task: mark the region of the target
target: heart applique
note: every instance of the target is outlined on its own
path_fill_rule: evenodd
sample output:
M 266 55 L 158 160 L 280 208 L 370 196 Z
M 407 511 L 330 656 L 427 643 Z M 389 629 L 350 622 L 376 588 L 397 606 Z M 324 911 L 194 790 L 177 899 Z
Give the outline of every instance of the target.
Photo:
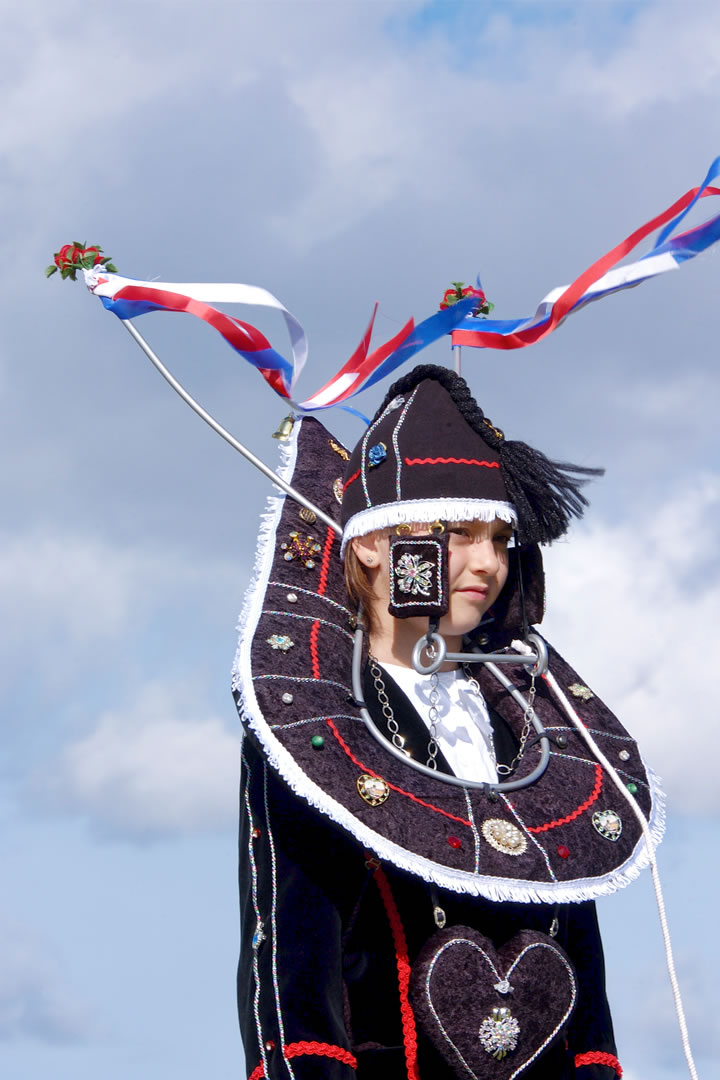
M 512 1080 L 533 1063 L 566 1027 L 577 997 L 576 977 L 565 953 L 552 938 L 536 931 L 522 930 L 498 950 L 485 936 L 467 927 L 457 926 L 439 931 L 426 943 L 413 966 L 410 983 L 410 998 L 418 1023 L 451 1067 L 461 1076 L 482 1080 Z

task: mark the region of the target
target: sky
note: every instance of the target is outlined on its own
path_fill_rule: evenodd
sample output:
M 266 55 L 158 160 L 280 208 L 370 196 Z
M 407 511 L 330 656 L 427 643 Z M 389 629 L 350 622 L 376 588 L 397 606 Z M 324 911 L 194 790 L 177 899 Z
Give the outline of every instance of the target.
M 42 277 L 53 252 L 70 240 L 100 243 L 127 276 L 175 281 L 235 281 L 267 287 L 300 319 L 310 338 L 310 356 L 299 390 L 307 398 L 350 357 L 378 300 L 377 341 L 434 311 L 450 280 L 480 278 L 499 318 L 530 314 L 539 300 L 701 180 L 719 150 L 720 10 L 712 0 L 466 2 L 281 0 L 127 0 L 123 5 L 2 1 L 0 179 L 4 209 L 0 367 L 3 517 L 0 521 L 0 712 L 0 1067 L 7 1080 L 86 1080 L 229 1079 L 243 1074 L 233 988 L 237 950 L 236 835 L 239 731 L 228 687 L 238 619 L 268 484 L 192 414 L 159 378 L 116 319 L 80 285 Z M 720 885 L 714 852 L 720 791 L 710 766 L 719 747 L 714 689 L 720 592 L 717 319 L 720 255 L 712 251 L 675 273 L 589 307 L 537 346 L 511 353 L 464 350 L 463 373 L 492 421 L 557 458 L 606 467 L 585 520 L 548 552 L 547 634 L 636 735 L 669 794 L 668 833 L 658 858 L 698 1074 L 718 1074 L 718 944 L 704 936 Z M 684 1073 L 649 876 L 599 904 L 620 1055 L 628 1080 L 675 1080 Z M 261 378 L 198 320 L 149 314 L 137 326 L 190 391 L 255 453 L 277 462 L 273 433 L 285 409 Z M 334 409 L 323 420 L 350 444 L 363 434 L 360 421 Z M 278 316 L 235 309 L 287 350 Z M 441 341 L 420 359 L 450 364 L 449 345 Z M 370 414 L 385 391 L 383 385 L 356 400 Z

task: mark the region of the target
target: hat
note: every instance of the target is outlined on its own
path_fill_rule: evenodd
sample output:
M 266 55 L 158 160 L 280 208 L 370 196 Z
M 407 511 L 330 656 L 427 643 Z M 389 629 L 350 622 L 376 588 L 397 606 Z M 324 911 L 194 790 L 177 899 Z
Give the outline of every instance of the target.
M 464 379 L 447 368 L 422 364 L 392 386 L 369 428 L 350 456 L 345 476 L 342 502 L 343 552 L 350 539 L 403 523 L 502 519 L 516 527 L 519 543 L 548 543 L 566 533 L 572 517 L 580 517 L 587 502 L 580 489 L 587 476 L 602 474 L 602 470 L 554 462 L 522 442 L 505 440 L 503 432 L 492 424 L 474 400 Z

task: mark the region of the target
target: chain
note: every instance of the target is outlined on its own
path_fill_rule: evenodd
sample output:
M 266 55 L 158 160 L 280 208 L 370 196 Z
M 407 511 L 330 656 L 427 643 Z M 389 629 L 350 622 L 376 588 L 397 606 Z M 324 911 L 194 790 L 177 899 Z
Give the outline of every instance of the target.
M 408 756 L 409 752 L 404 748 L 405 739 L 399 732 L 399 726 L 394 717 L 394 713 L 388 698 L 380 667 L 375 657 L 369 656 L 370 673 L 373 679 L 374 685 L 384 718 L 394 746 Z
M 437 770 L 437 756 L 438 752 L 437 733 L 437 722 L 439 718 L 437 708 L 439 699 L 438 684 L 438 677 L 437 672 L 433 672 L 430 680 L 429 711 L 428 715 L 429 723 L 430 738 L 428 744 L 428 757 L 425 765 L 433 770 Z
M 527 703 L 523 718 L 524 721 L 517 754 L 509 765 L 499 764 L 497 766 L 498 775 L 510 775 L 516 768 L 523 756 L 534 718 L 534 702 L 536 694 L 536 687 L 535 685 L 536 677 L 533 673 L 531 676 L 531 684 L 527 696 Z

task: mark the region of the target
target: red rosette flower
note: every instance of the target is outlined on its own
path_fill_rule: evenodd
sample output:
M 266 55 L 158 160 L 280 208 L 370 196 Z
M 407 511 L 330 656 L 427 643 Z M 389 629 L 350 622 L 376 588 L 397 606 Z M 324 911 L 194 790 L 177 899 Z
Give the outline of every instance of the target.
M 59 251 L 54 254 L 53 262 L 45 270 L 46 278 L 59 271 L 63 279 L 69 278 L 74 281 L 77 277 L 77 270 L 89 270 L 99 265 L 105 270 L 112 273 L 118 272 L 109 256 L 105 256 L 101 247 L 97 245 L 87 246 L 78 242 L 62 245 Z
M 462 282 L 453 282 L 452 287 L 446 290 L 439 306 L 441 310 L 448 309 L 462 299 L 473 297 L 477 298 L 478 303 L 471 313 L 473 317 L 486 316 L 495 306 L 489 302 L 481 289 L 466 285 Z

